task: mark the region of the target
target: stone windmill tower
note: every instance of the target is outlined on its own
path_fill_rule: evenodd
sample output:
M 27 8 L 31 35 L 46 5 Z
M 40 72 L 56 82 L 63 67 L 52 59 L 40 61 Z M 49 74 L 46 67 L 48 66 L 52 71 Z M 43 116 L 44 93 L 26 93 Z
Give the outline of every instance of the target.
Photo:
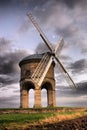
M 41 104 L 41 92 L 44 87 L 47 91 L 47 98 L 48 106 L 54 106 L 56 105 L 55 96 L 55 85 L 54 72 L 54 68 L 55 64 L 54 61 L 51 63 L 47 71 L 45 68 L 46 66 L 50 57 L 51 53 L 48 52 L 44 54 L 37 54 L 31 55 L 25 58 L 21 61 L 20 61 L 19 65 L 21 68 L 21 72 L 20 89 L 20 107 L 24 108 L 28 108 L 29 100 L 30 100 L 29 97 L 29 91 L 30 89 L 34 89 L 34 107 L 39 107 L 43 106 Z M 40 78 L 43 76 L 44 80 Z M 39 80 L 43 80 L 43 82 L 41 81 Z M 40 83 L 41 82 L 43 83 Z
M 47 46 L 50 52 L 45 53 L 41 54 L 37 54 L 31 55 L 23 59 L 19 64 L 19 65 L 21 68 L 21 72 L 20 89 L 20 104 L 21 102 L 20 106 L 23 108 L 28 108 L 28 99 L 29 93 L 28 93 L 31 88 L 35 89 L 34 90 L 34 107 L 41 107 L 41 91 L 44 87 L 47 91 L 47 96 L 48 106 L 54 106 L 56 105 L 55 94 L 55 87 L 54 70 L 54 65 L 55 67 L 54 58 L 57 64 L 58 62 L 58 65 L 61 71 L 69 82 L 71 86 L 75 87 L 76 89 L 77 85 L 76 85 L 73 80 L 67 71 L 57 55 L 60 51 L 63 45 L 63 39 L 61 39 L 58 43 L 55 48 L 51 48 L 50 43 L 44 34 L 41 29 L 33 18 L 31 14 L 28 14 L 28 16 L 40 34 L 41 37 Z

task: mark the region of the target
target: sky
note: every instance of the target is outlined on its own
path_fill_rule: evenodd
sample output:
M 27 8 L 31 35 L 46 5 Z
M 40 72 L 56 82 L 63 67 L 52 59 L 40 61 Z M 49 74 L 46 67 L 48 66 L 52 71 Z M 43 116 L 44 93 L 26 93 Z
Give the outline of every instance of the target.
M 40 53 L 46 51 L 47 49 L 46 45 L 43 42 L 37 31 L 27 16 L 27 13 L 32 13 L 35 19 L 38 23 L 49 40 L 52 44 L 54 47 L 61 37 L 63 37 L 64 41 L 64 45 L 59 55 L 58 55 L 64 65 L 73 79 L 78 85 L 77 91 L 70 88 L 66 84 L 59 71 L 56 66 L 55 72 L 56 86 L 56 100 L 57 106 L 87 106 L 87 0 L 37 0 L 39 1 L 33 0 L 0 0 L 0 107 L 20 107 L 20 86 L 19 82 L 20 78 L 20 69 L 18 65 L 19 61 L 23 58 L 29 55 L 36 53 Z M 33 103 L 33 90 L 31 90 L 30 99 L 31 97 L 30 105 L 33 106 L 32 101 Z M 45 89 L 42 95 L 46 95 Z M 43 105 L 46 99 L 43 98 Z

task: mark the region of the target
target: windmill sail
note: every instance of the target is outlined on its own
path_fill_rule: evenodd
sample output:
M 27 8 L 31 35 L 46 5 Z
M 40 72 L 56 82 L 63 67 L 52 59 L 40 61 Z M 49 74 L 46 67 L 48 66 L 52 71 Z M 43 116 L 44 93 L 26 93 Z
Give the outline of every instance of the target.
M 77 88 L 78 87 L 77 84 L 75 84 L 73 80 L 63 65 L 59 59 L 60 58 L 55 57 L 58 63 L 57 64 L 58 67 L 62 75 L 66 80 L 70 87 Z
M 49 43 L 51 42 L 46 38 L 46 37 L 44 33 L 43 33 L 41 29 L 38 25 L 38 24 L 34 19 L 32 15 L 33 14 L 27 14 L 27 15 L 35 27 L 38 31 L 41 37 L 46 44 L 50 51 L 53 51 Z
M 32 80 L 38 84 L 38 86 L 42 86 L 41 85 L 49 69 L 50 65 L 51 65 L 53 60 L 53 56 L 49 55 L 49 53 L 45 53 L 42 58 L 35 70 L 32 76 L 31 75 Z
M 59 59 L 56 55 L 52 48 L 51 48 L 49 40 L 47 39 L 45 35 L 42 31 L 40 27 L 39 27 L 37 23 L 34 19 L 31 14 L 27 14 L 27 15 L 30 19 L 40 34 L 41 37 L 51 52 L 58 63 L 65 74 L 68 79 L 68 81 L 69 79 L 71 83 L 72 81 L 73 87 L 75 87 L 76 89 L 77 86 L 74 82 L 73 80 L 63 65 Z M 58 45 L 55 49 L 55 51 L 59 50 L 58 49 Z M 43 80 L 40 81 L 43 82 Z M 56 53 L 57 53 L 58 52 L 56 52 Z M 45 65 L 45 67 L 46 67 L 46 66 Z M 48 66 L 48 68 L 49 68 L 49 67 Z M 44 79 L 44 78 L 43 77 L 43 79 Z M 40 82 L 40 84 L 41 84 L 41 83 Z
M 54 50 L 55 54 L 59 55 L 64 45 L 64 41 L 63 38 L 61 38 L 56 45 Z

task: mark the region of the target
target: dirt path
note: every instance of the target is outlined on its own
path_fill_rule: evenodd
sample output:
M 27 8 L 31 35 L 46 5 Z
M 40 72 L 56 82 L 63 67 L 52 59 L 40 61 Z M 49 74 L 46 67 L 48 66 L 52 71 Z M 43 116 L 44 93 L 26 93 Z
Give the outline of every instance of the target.
M 51 130 L 55 129 L 56 130 L 87 130 L 87 116 L 83 117 L 80 118 L 67 121 L 65 121 L 58 123 L 48 126 L 49 129 Z
M 35 126 L 29 126 L 31 127 L 24 129 L 27 130 L 87 130 L 87 116 L 83 116 L 85 117 L 81 117 L 76 119 L 65 121 L 64 121 L 57 123 L 45 125 L 45 124 L 41 126 L 38 126 L 40 125 L 33 127 Z

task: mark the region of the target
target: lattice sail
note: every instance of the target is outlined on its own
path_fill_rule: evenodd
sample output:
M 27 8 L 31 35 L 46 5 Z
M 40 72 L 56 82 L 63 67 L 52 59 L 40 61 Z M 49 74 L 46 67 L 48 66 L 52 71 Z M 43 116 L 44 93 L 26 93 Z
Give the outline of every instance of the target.
M 27 14 L 27 15 L 30 19 L 35 27 L 38 31 L 41 37 L 49 49 L 51 53 L 54 53 L 53 58 L 54 56 L 54 58 L 58 63 L 65 74 L 68 79 L 68 81 L 69 79 L 71 83 L 72 82 L 73 87 L 75 87 L 76 89 L 77 86 L 74 82 L 73 80 L 66 69 L 65 68 L 61 61 L 60 60 L 57 56 L 58 50 L 60 52 L 61 49 L 63 45 L 63 41 L 62 39 L 58 48 L 58 45 L 56 46 L 54 50 L 53 49 L 50 45 L 50 42 L 49 41 L 41 29 L 38 25 L 38 24 L 34 19 L 32 15 L 33 14 Z M 44 81 L 41 79 L 45 79 L 42 77 L 45 77 L 45 72 L 46 74 L 49 67 L 52 62 L 52 57 L 50 57 L 46 62 L 46 64 L 45 62 L 44 60 L 46 59 L 44 57 L 40 64 L 40 66 L 38 64 L 39 67 L 37 67 L 36 71 L 32 77 L 33 80 L 38 83 L 39 86 L 41 83 L 41 81 Z M 38 68 L 40 67 L 41 69 L 39 70 Z M 45 63 L 45 64 L 44 66 L 44 62 Z
M 36 82 L 40 87 L 46 75 L 53 60 L 53 56 L 52 56 L 47 53 L 45 53 L 42 58 L 35 70 L 31 77 L 34 82 Z

